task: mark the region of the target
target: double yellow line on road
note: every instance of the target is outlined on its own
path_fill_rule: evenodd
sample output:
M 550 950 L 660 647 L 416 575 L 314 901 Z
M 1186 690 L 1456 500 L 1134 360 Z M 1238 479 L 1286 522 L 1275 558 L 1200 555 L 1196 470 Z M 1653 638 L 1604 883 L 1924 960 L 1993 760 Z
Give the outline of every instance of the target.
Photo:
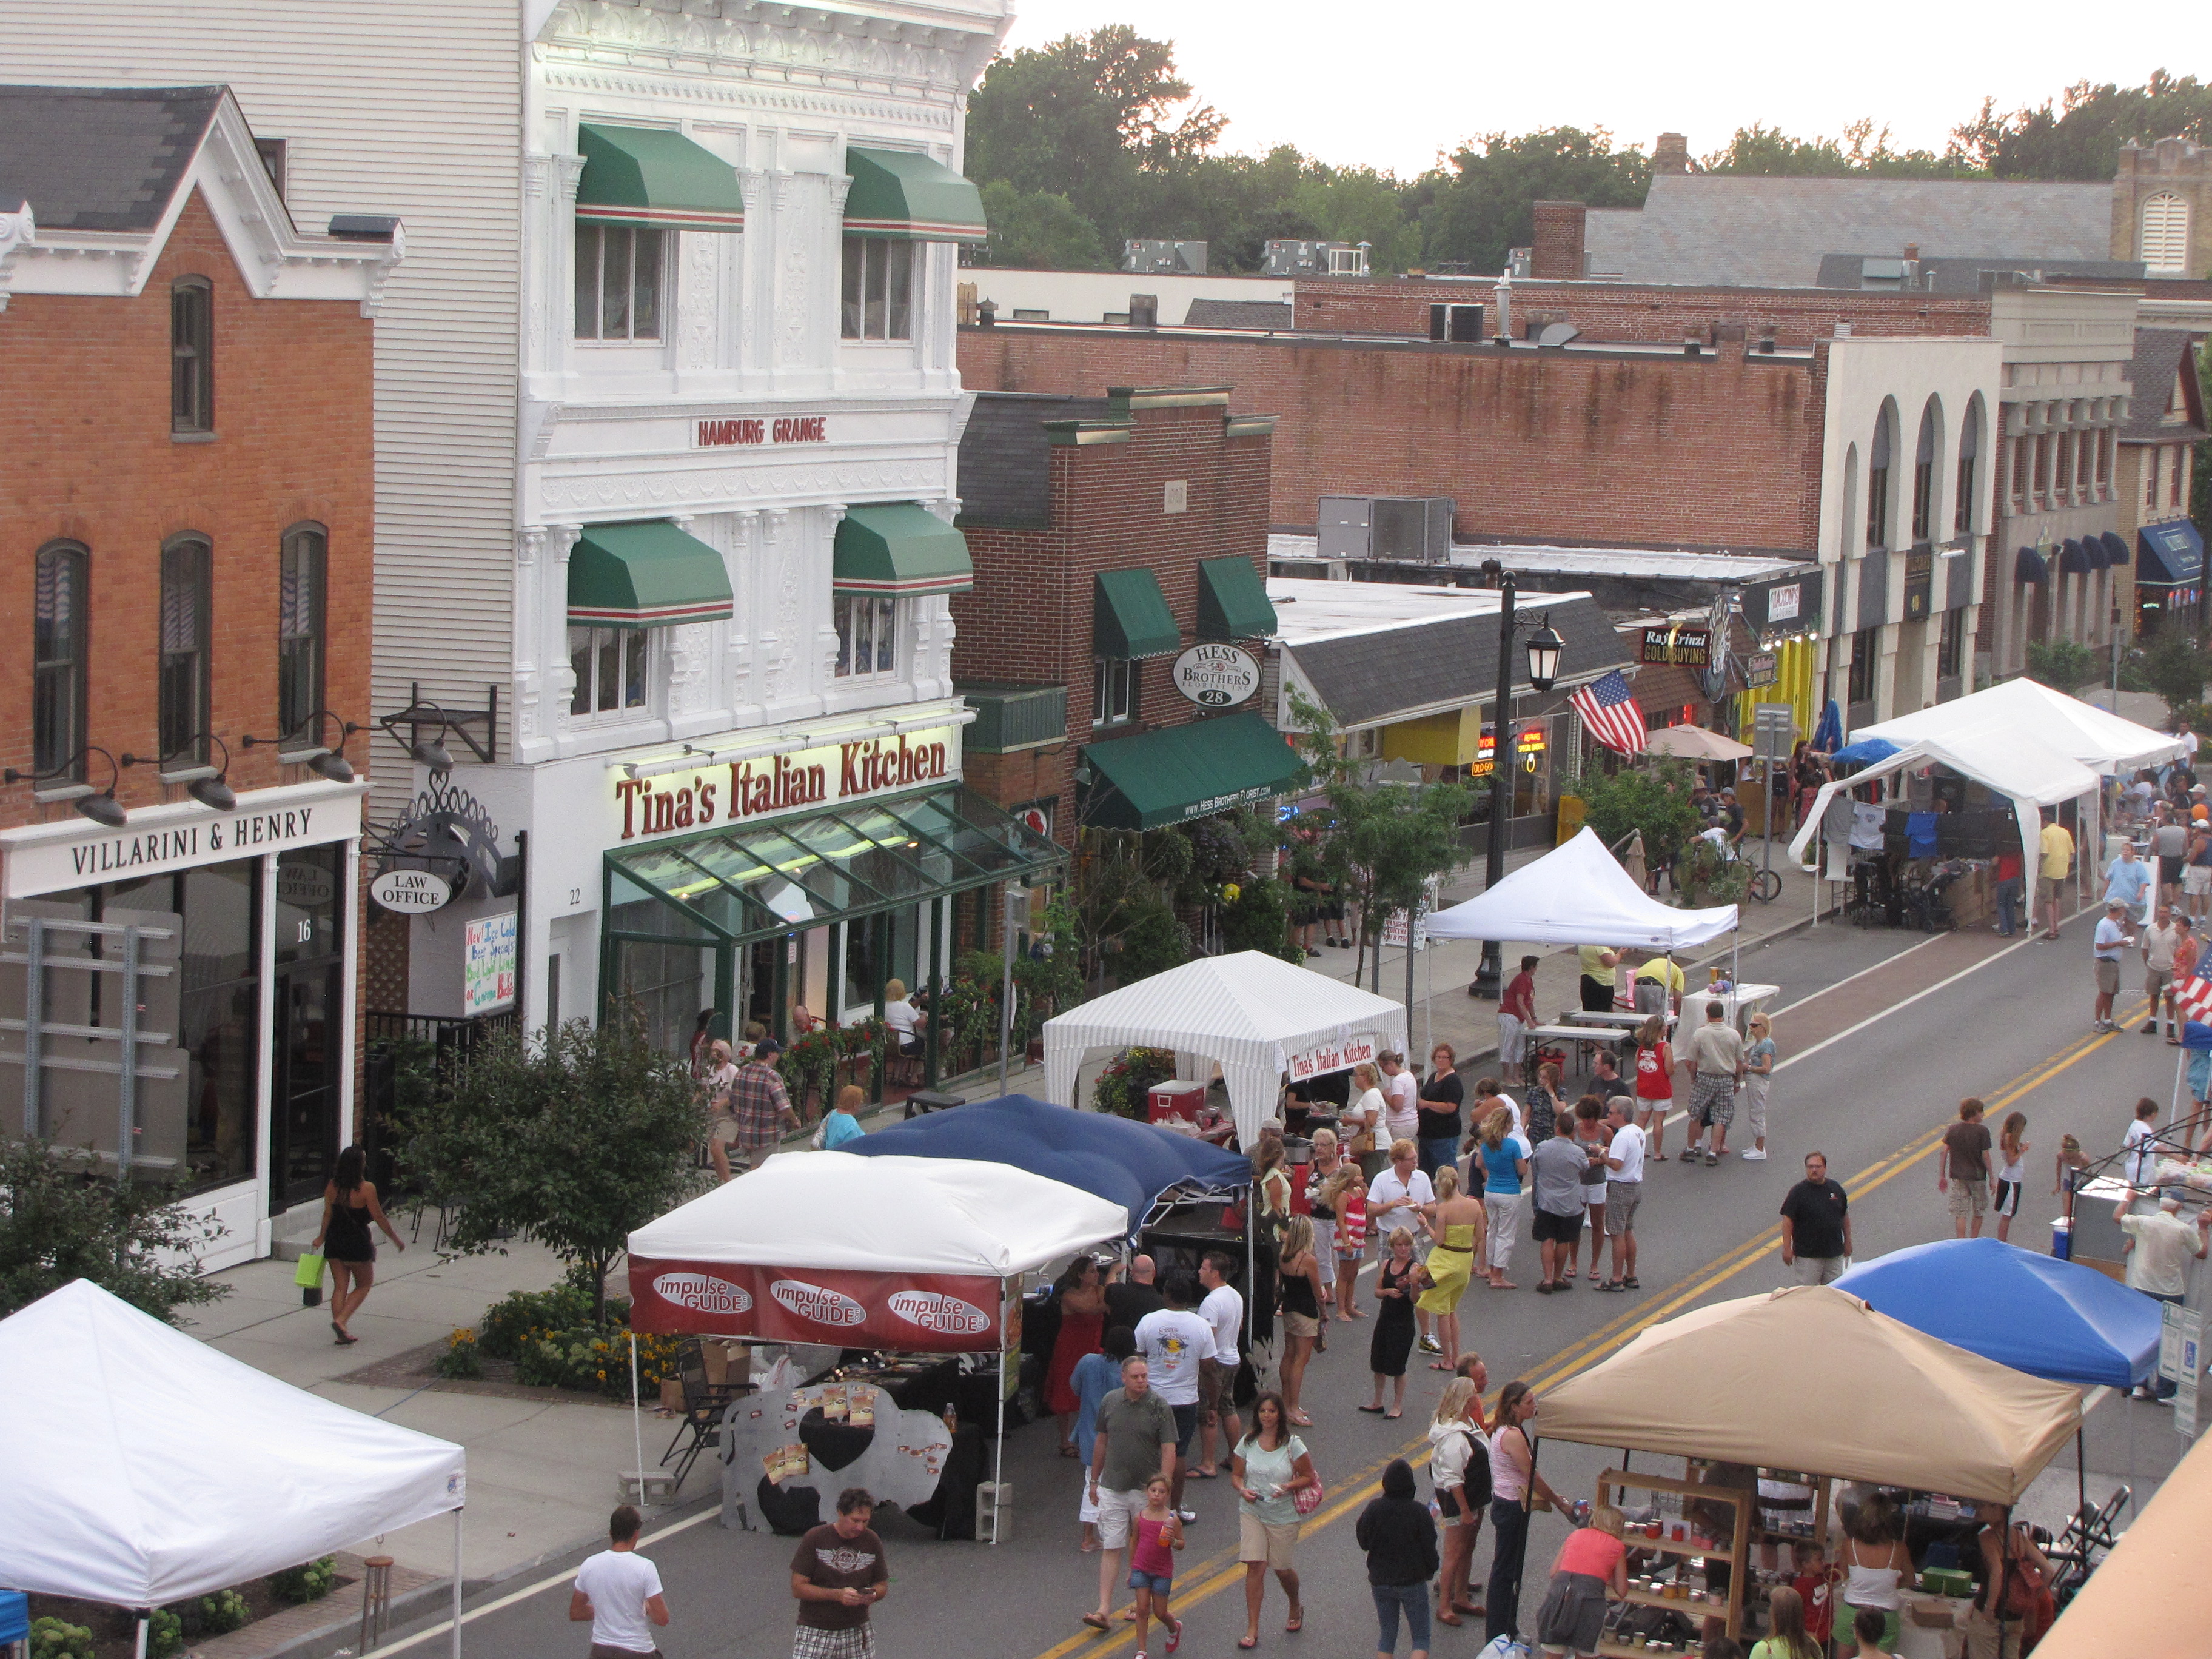
M 1528 1380 L 1538 1394 L 1611 1355 L 1650 1328 L 1679 1313 L 1778 1247 L 1781 1231 L 1774 1225 L 1665 1292 L 1656 1303 L 1631 1311 L 1552 1356 Z M 1356 1472 L 1352 1489 L 1328 1501 L 1306 1523 L 1301 1536 L 1310 1536 L 1352 1513 L 1379 1493 L 1379 1476 L 1394 1457 L 1425 1461 L 1428 1444 L 1425 1436 Z M 1985 1103 L 1992 1114 L 2017 1102 L 2109 1042 L 2118 1031 L 2090 1035 L 2002 1085 Z M 1231 1547 L 1218 1551 L 1188 1568 L 1181 1577 L 1192 1582 L 1187 1590 L 1179 1586 L 1172 1601 L 1180 1618 L 1187 1608 L 1243 1583 L 1245 1574 Z M 1865 1168 L 1844 1183 L 1855 1200 L 1891 1182 L 1934 1151 L 1948 1125 L 1948 1121 Z M 1116 1651 L 1133 1637 L 1126 1626 L 1107 1635 L 1086 1629 L 1043 1650 L 1036 1659 L 1066 1659 L 1078 1653 L 1102 1655 Z M 2123 1030 L 2142 1016 L 2147 1004 L 2115 1022 Z

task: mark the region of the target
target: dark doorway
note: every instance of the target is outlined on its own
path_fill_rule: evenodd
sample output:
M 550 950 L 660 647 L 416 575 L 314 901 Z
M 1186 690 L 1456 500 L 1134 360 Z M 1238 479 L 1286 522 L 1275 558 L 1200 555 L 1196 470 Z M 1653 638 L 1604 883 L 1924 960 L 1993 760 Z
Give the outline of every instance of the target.
M 276 870 L 270 1196 L 272 1213 L 320 1196 L 340 1146 L 342 1081 L 347 1060 L 343 1042 L 343 849 L 333 845 L 281 854 Z

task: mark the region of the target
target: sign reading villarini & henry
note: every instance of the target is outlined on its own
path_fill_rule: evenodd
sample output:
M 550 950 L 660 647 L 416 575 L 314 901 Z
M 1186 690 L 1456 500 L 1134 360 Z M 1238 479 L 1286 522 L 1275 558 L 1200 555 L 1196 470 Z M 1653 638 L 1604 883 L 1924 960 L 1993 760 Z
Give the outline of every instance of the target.
M 836 743 L 641 779 L 618 779 L 615 785 L 623 841 L 704 829 L 798 809 L 890 793 L 957 777 L 960 763 L 959 726 L 947 726 L 915 732 Z

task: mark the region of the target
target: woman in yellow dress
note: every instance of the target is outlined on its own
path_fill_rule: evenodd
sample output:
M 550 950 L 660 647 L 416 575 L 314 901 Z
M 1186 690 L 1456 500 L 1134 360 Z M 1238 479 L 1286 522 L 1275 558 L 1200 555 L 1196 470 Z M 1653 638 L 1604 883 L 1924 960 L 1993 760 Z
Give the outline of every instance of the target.
M 1435 1316 L 1434 1331 L 1443 1357 L 1431 1362 L 1431 1369 L 1449 1372 L 1455 1369 L 1459 1356 L 1460 1328 L 1457 1308 L 1484 1244 L 1487 1213 L 1480 1196 L 1461 1193 L 1458 1170 L 1449 1164 L 1438 1168 L 1432 1181 L 1437 1200 L 1420 1210 L 1434 1241 L 1425 1266 L 1431 1286 L 1422 1293 L 1416 1304 L 1418 1312 Z

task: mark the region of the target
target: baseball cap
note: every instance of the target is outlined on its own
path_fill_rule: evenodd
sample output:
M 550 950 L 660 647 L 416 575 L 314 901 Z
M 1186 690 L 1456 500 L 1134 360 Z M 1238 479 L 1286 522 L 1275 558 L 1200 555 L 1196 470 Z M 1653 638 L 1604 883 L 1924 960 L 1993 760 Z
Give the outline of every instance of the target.
M 760 1040 L 754 1047 L 754 1055 L 756 1059 L 771 1058 L 780 1055 L 782 1051 L 782 1045 L 774 1037 L 767 1037 Z

